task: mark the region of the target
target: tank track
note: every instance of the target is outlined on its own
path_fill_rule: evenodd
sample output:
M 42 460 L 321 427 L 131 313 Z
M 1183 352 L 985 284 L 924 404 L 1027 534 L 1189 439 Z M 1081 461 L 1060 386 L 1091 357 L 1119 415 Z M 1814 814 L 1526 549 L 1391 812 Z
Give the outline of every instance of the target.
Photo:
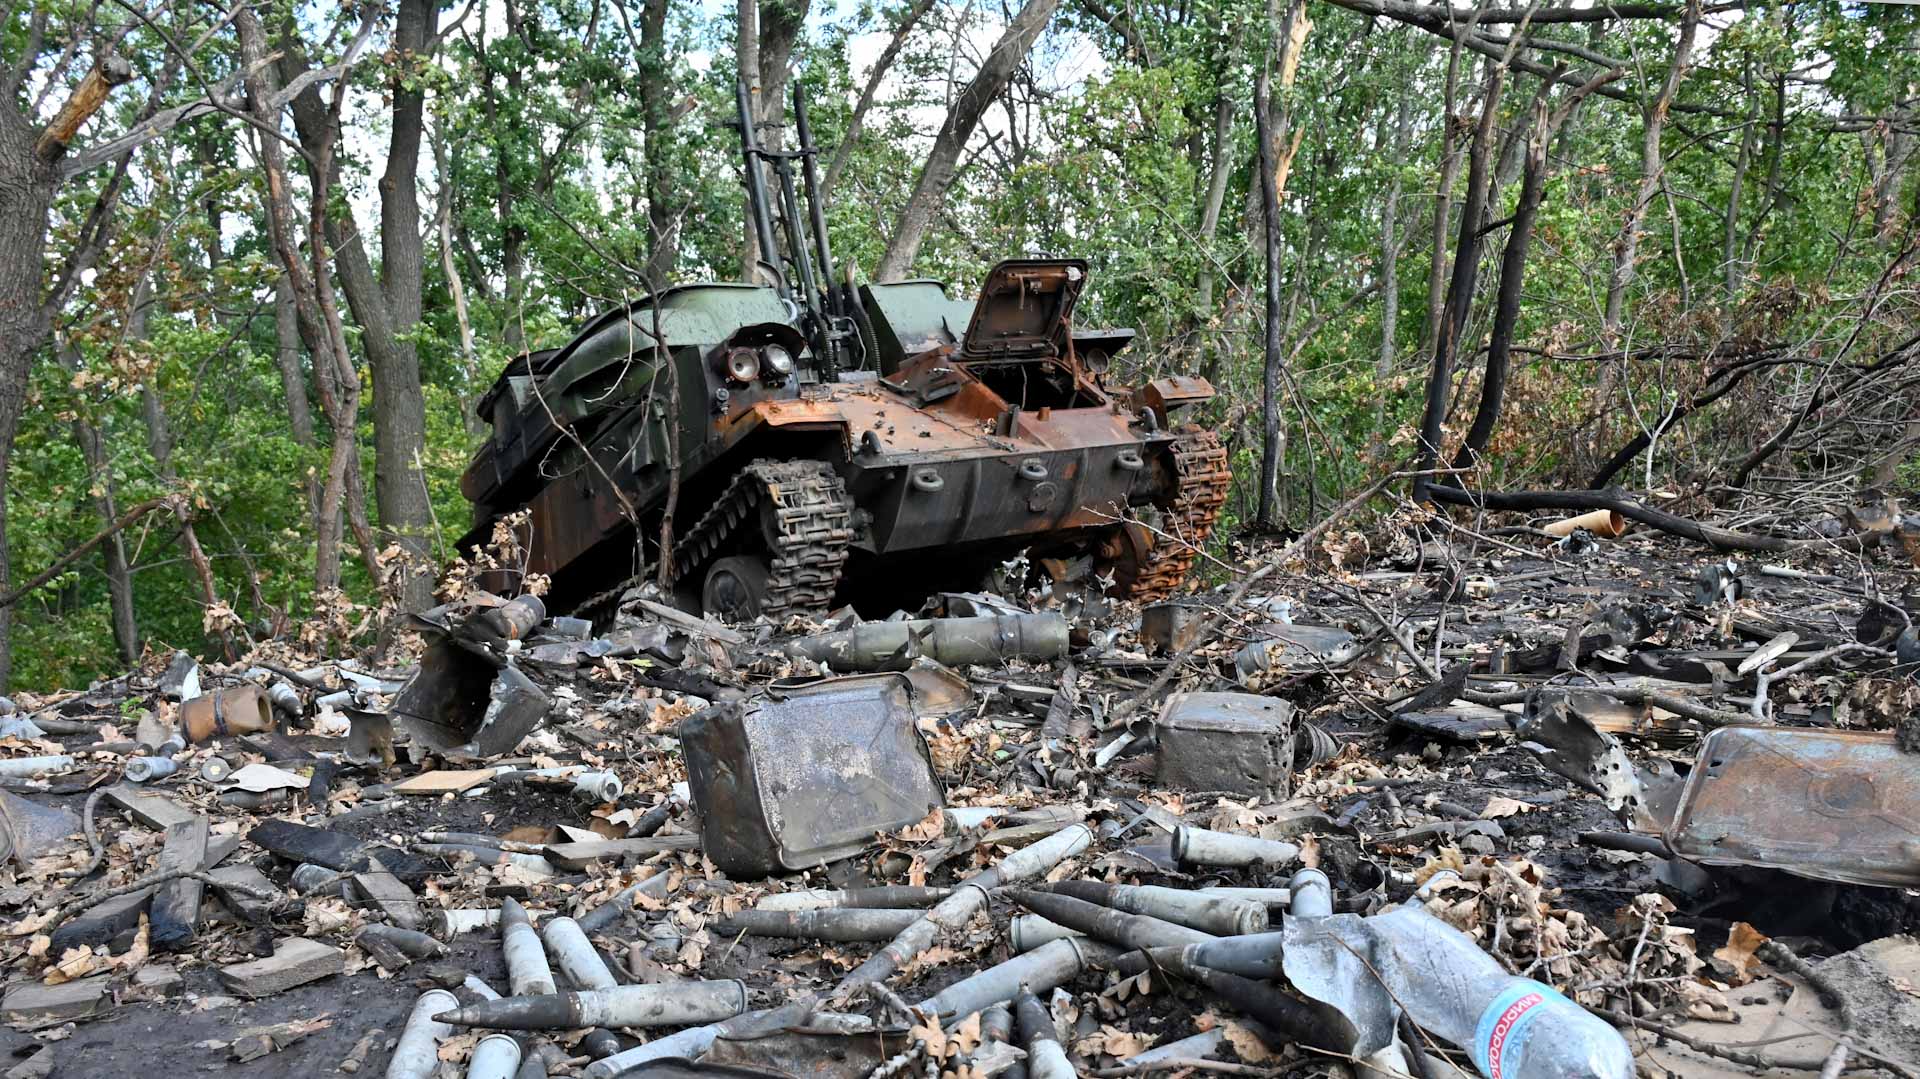
M 759 461 L 752 462 L 736 474 L 712 506 L 674 544 L 674 567 L 668 578 L 670 586 L 682 584 L 725 554 L 764 539 L 770 578 L 761 613 L 777 619 L 791 613 L 825 611 L 831 603 L 852 540 L 852 508 L 841 479 L 825 461 Z M 645 579 L 636 576 L 583 602 L 576 610 L 582 617 L 611 619 L 621 593 Z M 751 530 L 764 523 L 757 537 Z
M 1177 482 L 1174 496 L 1162 509 L 1161 532 L 1182 542 L 1156 536 L 1146 563 L 1127 591 L 1127 598 L 1143 601 L 1161 600 L 1175 594 L 1199 557 L 1198 550 L 1211 534 L 1230 491 L 1231 477 L 1226 449 L 1217 433 L 1190 425 L 1179 429 L 1170 449 Z
M 761 604 L 762 613 L 777 618 L 789 613 L 827 610 L 836 589 L 852 537 L 852 509 L 842 481 L 827 463 L 816 461 L 754 461 L 738 474 L 716 502 L 675 546 L 675 569 L 669 580 L 676 585 L 726 552 L 741 523 L 759 518 L 765 522 L 764 534 L 770 548 L 766 553 L 771 574 L 768 591 Z

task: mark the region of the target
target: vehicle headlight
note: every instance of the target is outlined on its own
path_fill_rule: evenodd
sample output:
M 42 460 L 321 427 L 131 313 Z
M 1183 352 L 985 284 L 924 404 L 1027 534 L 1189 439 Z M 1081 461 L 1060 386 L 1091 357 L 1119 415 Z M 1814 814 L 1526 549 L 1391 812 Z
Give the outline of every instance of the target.
M 773 372 L 784 375 L 792 372 L 794 365 L 793 356 L 783 347 L 776 344 L 770 344 L 761 351 L 767 365 Z
M 725 357 L 725 369 L 728 379 L 739 382 L 750 382 L 759 375 L 759 358 L 749 349 L 733 349 Z

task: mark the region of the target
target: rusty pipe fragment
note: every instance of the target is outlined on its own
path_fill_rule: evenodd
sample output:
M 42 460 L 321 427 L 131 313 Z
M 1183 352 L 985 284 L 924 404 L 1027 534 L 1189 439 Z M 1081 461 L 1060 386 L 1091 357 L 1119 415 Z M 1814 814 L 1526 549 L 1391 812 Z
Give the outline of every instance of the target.
M 1577 530 L 1584 529 L 1601 538 L 1617 538 L 1625 534 L 1627 527 L 1625 518 L 1619 511 L 1608 509 L 1598 509 L 1586 513 L 1550 522 L 1542 526 L 1542 530 L 1555 537 L 1565 537 Z
M 1024 1036 L 1024 1044 L 1028 1054 L 1026 1063 L 1029 1079 L 1077 1079 L 1077 1074 L 1060 1044 L 1051 1014 L 1032 992 L 1023 991 L 1016 997 L 1015 1008 L 1019 1026 Z
M 1220 939 L 1210 934 L 1149 916 L 1125 913 L 1065 895 L 1022 889 L 1009 889 L 1006 894 L 1014 902 L 1062 926 L 1101 940 L 1135 949 L 1203 943 Z
M 451 993 L 438 988 L 423 992 L 417 999 L 387 1066 L 386 1079 L 429 1079 L 439 1067 L 438 1041 L 453 1034 L 451 1025 L 434 1018 L 437 1014 L 458 1005 L 458 999 Z
M 1132 914 L 1149 916 L 1212 934 L 1227 936 L 1264 932 L 1270 926 L 1267 908 L 1261 904 L 1166 887 L 1125 885 L 1083 880 L 1067 880 L 1044 886 L 1045 890 Z
M 516 999 L 532 995 L 552 995 L 556 989 L 542 944 L 522 906 L 510 896 L 503 897 L 499 922 L 501 928 L 502 946 L 508 971 L 511 991 Z
M 954 888 L 954 892 L 839 982 L 835 993 L 844 995 L 867 985 L 882 982 L 929 948 L 942 931 L 958 931 L 985 903 L 990 890 L 1042 874 L 1091 845 L 1094 833 L 1084 824 L 1072 824 L 1005 857 L 999 864 L 975 874 Z
M 260 687 L 252 684 L 222 689 L 189 700 L 180 705 L 179 722 L 189 741 L 198 743 L 213 737 L 260 732 L 272 728 L 274 722 L 269 697 Z
M 1182 825 L 1174 830 L 1171 850 L 1175 861 L 1190 864 L 1235 867 L 1243 867 L 1261 863 L 1276 865 L 1290 864 L 1298 858 L 1301 849 L 1294 844 Z
M 849 907 L 793 911 L 744 910 L 714 923 L 714 932 L 729 937 L 743 934 L 840 942 L 862 942 L 890 940 L 922 917 L 921 911 L 910 909 L 874 909 Z
M 997 664 L 1013 659 L 1048 660 L 1066 656 L 1069 645 L 1067 620 L 1057 612 L 877 622 L 798 639 L 786 645 L 790 657 L 822 663 L 837 671 L 904 670 L 917 658 L 926 657 L 948 665 Z
M 466 1073 L 466 1079 L 514 1079 L 522 1059 L 522 1052 L 519 1044 L 513 1037 L 503 1034 L 491 1034 L 481 1039 L 475 1046 L 470 1057 Z
M 920 886 L 883 886 L 869 888 L 842 890 L 800 890 L 769 895 L 760 899 L 753 909 L 761 911 L 797 911 L 836 908 L 875 908 L 898 909 L 929 907 L 948 897 L 953 892 L 951 888 Z
M 568 1030 L 586 1027 L 644 1027 L 710 1024 L 745 1012 L 748 989 L 738 980 L 679 982 L 655 985 L 629 985 L 585 991 L 505 998 L 441 1012 L 436 1019 L 460 1026 L 523 1030 Z
M 1044 992 L 1070 981 L 1089 968 L 1110 965 L 1120 954 L 1119 949 L 1091 940 L 1070 937 L 1050 942 L 1036 949 L 966 977 L 916 1005 L 922 1011 L 941 1016 L 963 1016 L 1015 998 L 1021 991 Z

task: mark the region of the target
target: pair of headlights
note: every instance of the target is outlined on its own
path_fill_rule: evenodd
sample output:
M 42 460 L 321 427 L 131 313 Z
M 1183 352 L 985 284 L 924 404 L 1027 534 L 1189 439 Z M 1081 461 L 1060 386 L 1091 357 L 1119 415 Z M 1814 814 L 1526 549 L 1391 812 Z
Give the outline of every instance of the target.
M 742 383 L 753 382 L 765 369 L 782 379 L 794 370 L 794 358 L 788 350 L 777 344 L 768 344 L 758 349 L 746 348 L 735 348 L 728 351 L 722 361 L 722 373 L 731 381 Z

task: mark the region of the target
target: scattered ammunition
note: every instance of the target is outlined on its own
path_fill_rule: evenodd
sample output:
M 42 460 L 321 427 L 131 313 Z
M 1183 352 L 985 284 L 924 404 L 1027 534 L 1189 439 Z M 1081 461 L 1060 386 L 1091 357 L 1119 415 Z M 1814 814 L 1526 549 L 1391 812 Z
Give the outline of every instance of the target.
M 282 681 L 274 681 L 267 686 L 267 693 L 270 705 L 275 709 L 291 717 L 298 717 L 303 711 L 303 702 L 297 691 L 290 685 Z
M 1279 978 L 1282 974 L 1284 935 L 1281 931 L 1216 939 L 1209 943 L 1186 945 L 1171 950 L 1179 953 L 1179 962 L 1185 966 L 1200 966 L 1248 978 L 1260 979 Z M 1161 948 L 1148 952 L 1130 953 L 1119 960 L 1119 968 L 1126 973 L 1135 973 L 1152 968 L 1147 956 L 1160 957 Z
M 458 1005 L 457 997 L 445 990 L 433 989 L 425 992 L 417 999 L 388 1064 L 386 1079 L 429 1079 L 439 1067 L 438 1041 L 453 1034 L 451 1026 L 434 1018 L 436 1014 Z
M 1128 913 L 1149 916 L 1213 934 L 1226 936 L 1264 932 L 1270 925 L 1265 905 L 1165 887 L 1117 885 L 1094 881 L 1069 880 L 1047 885 L 1047 890 Z
M 1059 925 L 1037 914 L 1020 914 L 1009 919 L 1009 938 L 1015 953 L 1029 952 L 1055 940 L 1085 936 L 1079 932 Z
M 542 932 L 543 939 L 553 961 L 577 989 L 611 989 L 619 984 L 576 920 L 569 917 L 558 917 L 549 921 Z
M 654 899 L 659 899 L 665 896 L 670 877 L 666 870 L 658 869 L 649 877 L 624 889 L 593 910 L 576 919 L 583 931 L 590 934 L 602 930 L 633 908 L 635 896 L 644 895 Z
M 1051 1014 L 1033 993 L 1022 991 L 1016 999 L 1016 1015 L 1025 1040 L 1025 1046 L 1028 1055 L 1026 1063 L 1029 1079 L 1077 1079 L 1077 1074 L 1060 1044 Z
M 679 799 L 670 794 L 659 804 L 650 809 L 631 825 L 627 834 L 627 838 L 645 838 L 653 836 L 673 815 L 679 804 Z
M 1225 1038 L 1226 1031 L 1224 1027 L 1216 1026 L 1211 1030 L 1150 1048 L 1142 1052 L 1121 1059 L 1121 1066 L 1139 1068 L 1168 1061 L 1184 1061 L 1205 1059 L 1216 1050 Z
M 511 1036 L 503 1034 L 491 1034 L 481 1039 L 475 1046 L 470 1056 L 465 1079 L 514 1079 L 521 1063 L 522 1053 L 519 1043 Z
M 588 1056 L 594 1059 L 601 1059 L 617 1053 L 620 1049 L 620 1037 L 612 1031 L 605 1028 L 595 1028 L 585 1033 L 575 1045 Z
M 999 820 L 1005 827 L 1049 823 L 1066 824 L 1084 820 L 1086 812 L 1067 806 L 1054 806 L 1023 810 L 1018 810 L 1002 807 L 947 807 L 942 811 L 949 831 L 978 829 L 989 820 Z
M 344 896 L 346 888 L 346 878 L 339 871 L 312 863 L 302 863 L 293 870 L 291 877 L 292 887 L 302 895 Z
M 907 909 L 830 908 L 818 910 L 787 911 L 747 910 L 718 920 L 713 927 L 716 933 L 730 937 L 744 933 L 761 936 L 812 939 L 837 942 L 863 942 L 889 940 L 921 917 L 921 911 Z
M 517 998 L 533 995 L 553 994 L 556 990 L 541 941 L 535 932 L 522 906 L 511 897 L 503 897 L 499 921 L 503 947 L 512 993 Z
M 425 933 L 391 926 L 378 924 L 365 926 L 355 936 L 355 943 L 375 959 L 380 966 L 388 970 L 402 969 L 412 960 L 438 957 L 448 953 L 448 947 Z
M 1293 844 L 1181 825 L 1175 829 L 1172 842 L 1172 854 L 1176 861 L 1190 864 L 1235 867 L 1243 867 L 1263 863 L 1278 866 L 1293 863 L 1299 857 L 1299 847 Z
M 180 764 L 171 758 L 162 756 L 138 756 L 132 758 L 127 762 L 125 773 L 127 780 L 134 783 L 144 783 L 170 776 L 176 773 Z
M 477 976 L 469 973 L 465 975 L 462 986 L 484 1000 L 496 1000 L 501 999 L 501 995 L 486 982 Z
M 744 983 L 735 980 L 682 982 L 658 985 L 630 985 L 586 991 L 506 998 L 442 1012 L 437 1018 L 456 1025 L 519 1030 L 562 1030 L 586 1027 L 632 1027 L 677 1026 L 712 1023 L 741 1014 L 746 1009 L 747 991 Z
M 453 860 L 470 857 L 478 864 L 496 866 L 511 866 L 532 875 L 546 877 L 557 875 L 558 870 L 542 856 L 508 851 L 484 846 L 448 843 L 414 843 L 411 848 L 418 853 Z
M 1027 878 L 1043 875 L 1057 864 L 1092 845 L 1093 831 L 1084 824 L 1073 824 L 1006 856 L 997 864 L 972 875 L 910 927 L 840 980 L 835 990 L 842 993 L 887 980 L 903 966 L 928 949 L 943 931 L 965 925 L 984 904 L 989 891 Z
M 429 830 L 418 833 L 418 842 L 430 844 L 452 844 L 487 848 L 515 853 L 530 854 L 544 854 L 545 846 L 541 844 L 512 841 L 476 833 Z
M 1013 1018 L 1010 1003 L 995 1005 L 982 1011 L 980 1030 L 981 1043 L 967 1059 L 972 1066 L 975 1074 L 985 1074 L 989 1058 L 999 1056 L 998 1046 L 1011 1045 L 1013 1038 Z M 998 1079 L 1024 1079 L 1024 1065 L 1020 1065 L 1020 1077 L 1010 1076 L 1010 1068 L 995 1073 Z
M 1146 953 L 1155 965 L 1206 986 L 1235 1008 L 1271 1027 L 1293 1041 L 1338 1055 L 1351 1051 L 1356 1035 L 1350 1020 L 1329 1005 L 1301 1000 L 1268 984 L 1188 960 L 1189 948 L 1153 948 Z M 1256 937 L 1220 940 L 1219 944 L 1241 944 Z
M 1296 872 L 1290 880 L 1291 901 L 1290 912 L 1296 918 L 1316 918 L 1329 916 L 1333 913 L 1331 883 L 1325 873 L 1317 869 L 1307 868 Z
M 1062 938 L 967 977 L 921 1002 L 916 1007 L 931 1014 L 947 1016 L 965 1016 L 994 1004 L 1011 1000 L 1023 989 L 1042 993 L 1070 981 L 1091 966 L 1110 965 L 1120 954 L 1117 948 L 1082 938 Z
M 260 792 L 236 789 L 221 792 L 219 799 L 222 803 L 250 810 L 257 810 L 287 804 L 294 800 L 293 791 L 283 788 L 273 790 Z
M 26 777 L 45 774 L 67 773 L 74 770 L 77 765 L 76 758 L 70 755 L 41 755 L 0 760 L 0 776 L 11 777 Z
M 690 1060 L 699 1058 L 720 1036 L 761 1025 L 776 1011 L 785 1011 L 789 1009 L 770 1009 L 744 1013 L 725 1021 L 687 1029 L 621 1052 L 588 1065 L 580 1074 L 585 1079 L 619 1079 L 648 1061 L 678 1058 Z M 806 1019 L 807 1027 L 816 1030 L 829 1030 L 845 1034 L 863 1034 L 873 1031 L 872 1021 L 863 1016 L 829 1012 L 812 1012 Z
M 1016 903 L 1060 925 L 1098 939 L 1132 948 L 1145 948 L 1207 942 L 1218 938 L 1206 933 L 1149 916 L 1128 914 L 1064 895 L 1023 889 L 1006 889 L 1005 894 Z
M 199 770 L 199 776 L 202 781 L 211 784 L 218 784 L 223 782 L 232 774 L 233 770 L 231 763 L 219 756 L 212 756 L 202 763 Z
M 1250 888 L 1217 886 L 1198 889 L 1200 894 L 1237 899 L 1264 904 L 1270 911 L 1276 908 L 1283 910 L 1287 909 L 1291 901 L 1291 893 L 1289 889 L 1281 888 Z
M 467 933 L 499 925 L 501 913 L 498 909 L 447 909 L 433 912 L 434 934 L 444 940 Z
M 895 909 L 925 908 L 943 900 L 951 894 L 950 888 L 910 886 L 887 886 L 852 890 L 803 890 L 767 895 L 757 902 L 754 909 L 762 911 L 796 911 L 843 907 Z
M 624 785 L 617 775 L 610 771 L 581 772 L 573 777 L 574 793 L 578 796 L 599 802 L 615 802 L 624 794 Z

